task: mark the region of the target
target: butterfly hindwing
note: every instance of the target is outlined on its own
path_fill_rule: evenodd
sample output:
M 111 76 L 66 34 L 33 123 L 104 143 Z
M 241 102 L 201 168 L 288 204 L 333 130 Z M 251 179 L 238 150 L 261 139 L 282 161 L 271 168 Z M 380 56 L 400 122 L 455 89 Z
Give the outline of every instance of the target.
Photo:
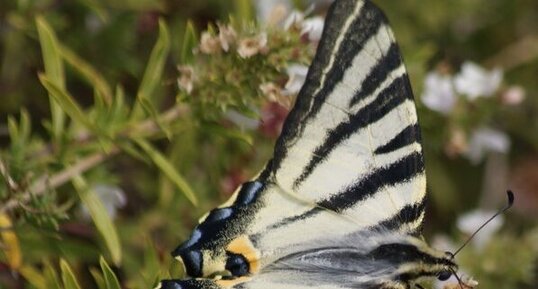
M 189 239 L 174 251 L 173 255 L 183 263 L 189 276 L 203 278 L 161 283 L 164 288 L 305 288 L 317 284 L 316 288 L 381 288 L 370 271 L 371 264 L 362 260 L 372 259 L 375 246 L 384 240 L 397 239 L 406 246 L 397 252 L 423 252 L 422 244 L 404 237 L 419 234 L 424 215 L 425 177 L 420 135 L 412 92 L 404 65 L 391 30 L 383 13 L 369 1 L 353 0 L 336 0 L 330 8 L 317 52 L 296 102 L 284 124 L 282 133 L 276 144 L 273 158 L 262 172 L 251 182 L 243 184 L 230 200 L 208 214 L 197 227 Z M 340 263 L 355 267 L 347 284 L 337 282 L 321 271 L 312 268 L 341 268 L 333 259 L 338 257 Z M 386 261 L 388 268 L 419 254 L 412 253 L 395 261 Z M 204 278 L 222 275 L 216 279 Z M 370 237 L 375 231 L 378 236 Z

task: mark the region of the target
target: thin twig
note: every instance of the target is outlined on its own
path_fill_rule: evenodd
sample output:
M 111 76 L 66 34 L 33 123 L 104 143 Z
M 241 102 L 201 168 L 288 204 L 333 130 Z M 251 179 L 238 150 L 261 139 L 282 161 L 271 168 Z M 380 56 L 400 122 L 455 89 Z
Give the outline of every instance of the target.
M 137 132 L 154 133 L 160 130 L 158 123 L 152 119 L 148 119 L 134 126 L 131 130 L 127 129 L 123 135 L 132 135 Z M 166 111 L 158 118 L 161 123 L 167 123 L 172 121 L 176 119 L 180 116 L 185 114 L 188 110 L 188 107 L 184 106 L 180 106 L 178 105 Z
M 19 190 L 19 185 L 13 179 L 9 173 L 7 168 L 5 164 L 1 158 L 0 160 L 0 173 L 4 178 L 10 191 L 15 191 Z
M 51 176 L 43 175 L 38 178 L 30 185 L 29 189 L 24 191 L 23 195 L 15 199 L 11 199 L 4 204 L 0 206 L 0 214 L 8 211 L 28 202 L 33 197 L 42 195 L 50 190 L 58 187 L 66 183 L 74 177 L 96 166 L 112 156 L 120 152 L 120 149 L 116 146 L 114 146 L 106 152 L 97 152 L 82 159 L 65 169 Z M 161 129 L 154 119 L 150 119 L 141 122 L 129 129 L 126 129 L 123 135 L 127 136 L 131 136 L 137 133 L 143 132 L 149 134 L 157 132 Z M 165 123 L 170 122 L 187 112 L 186 106 L 175 106 L 163 113 L 159 120 Z M 8 176 L 6 167 L 0 159 L 0 172 L 8 182 L 8 186 L 18 188 L 17 184 Z M 88 141 L 88 136 L 85 136 L 82 141 Z
M 24 194 L 16 199 L 12 199 L 10 200 L 0 207 L 0 214 L 13 209 L 29 201 L 33 197 L 41 195 L 48 191 L 48 190 L 56 188 L 64 184 L 74 177 L 94 167 L 110 157 L 116 154 L 120 151 L 117 147 L 114 147 L 106 153 L 101 152 L 93 154 L 82 159 L 73 165 L 51 176 L 43 175 L 36 180 Z

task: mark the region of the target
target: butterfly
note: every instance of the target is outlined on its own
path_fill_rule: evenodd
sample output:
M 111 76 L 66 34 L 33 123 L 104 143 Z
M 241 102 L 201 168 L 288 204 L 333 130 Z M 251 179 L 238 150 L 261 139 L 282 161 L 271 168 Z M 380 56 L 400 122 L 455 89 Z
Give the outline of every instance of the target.
M 452 255 L 430 248 L 420 236 L 425 215 L 426 182 L 424 161 L 417 115 L 409 79 L 391 29 L 382 11 L 368 0 L 335 0 L 329 9 L 321 39 L 304 84 L 276 142 L 273 157 L 254 179 L 241 185 L 228 201 L 205 215 L 187 240 L 171 253 L 184 267 L 188 278 L 180 280 L 162 280 L 158 287 L 164 289 L 210 288 L 221 289 L 287 288 L 298 289 L 315 287 L 324 289 L 341 288 L 397 289 L 410 288 L 422 277 L 436 277 L 444 281 L 458 270 Z

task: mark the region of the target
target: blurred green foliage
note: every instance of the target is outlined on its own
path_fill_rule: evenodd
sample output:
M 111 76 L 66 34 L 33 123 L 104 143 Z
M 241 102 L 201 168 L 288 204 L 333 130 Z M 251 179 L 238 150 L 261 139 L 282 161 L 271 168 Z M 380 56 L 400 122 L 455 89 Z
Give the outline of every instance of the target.
M 1 241 L 0 288 L 152 288 L 159 279 L 183 274 L 168 253 L 187 236 L 199 216 L 226 199 L 237 184 L 253 176 L 270 156 L 275 135 L 276 122 L 265 120 L 259 128 L 242 124 L 255 122 L 267 113 L 278 119 L 282 109 L 269 103 L 276 101 L 287 106 L 281 92 L 288 78 L 286 70 L 291 64 L 308 65 L 315 47 L 296 29 L 285 29 L 256 21 L 256 10 L 250 0 L 219 1 L 113 0 L 43 1 L 15 0 L 0 2 L 0 230 Z M 538 148 L 538 34 L 538 6 L 533 0 L 517 1 L 500 0 L 406 1 L 379 0 L 395 31 L 415 89 L 424 140 L 431 197 L 427 227 L 428 236 L 443 232 L 459 243 L 466 237 L 456 229 L 455 218 L 467 209 L 498 206 L 505 186 L 514 186 L 518 200 L 531 205 L 508 218 L 508 228 L 496 234 L 485 249 L 467 248 L 460 259 L 463 266 L 488 288 L 530 288 L 538 282 L 535 274 L 537 258 L 535 210 L 538 206 L 538 184 L 531 181 L 538 166 L 522 161 L 536 156 Z M 419 99 L 427 73 L 442 68 L 453 75 L 467 59 L 489 68 L 503 67 L 505 82 L 495 97 L 474 102 L 461 100 L 456 111 L 446 116 L 429 109 Z M 475 165 L 459 154 L 449 155 L 446 150 L 456 130 L 468 137 L 479 125 L 495 126 L 510 135 L 511 150 L 499 158 L 494 155 Z M 221 47 L 205 54 L 202 50 L 204 30 L 209 41 L 218 40 L 221 27 L 229 27 L 237 34 L 230 38 L 230 52 Z M 522 87 L 526 94 L 522 104 L 513 106 L 502 105 L 502 90 L 514 84 Z M 108 202 L 98 194 L 102 185 L 123 190 L 126 205 L 108 208 L 120 199 Z M 249 57 L 241 57 L 236 51 L 247 41 L 261 49 Z M 500 176 L 506 176 L 503 186 L 487 191 Z M 310 4 L 292 1 L 302 11 Z M 243 116 L 242 121 L 230 116 L 230 112 Z M 265 91 L 262 87 L 277 87 L 276 91 Z

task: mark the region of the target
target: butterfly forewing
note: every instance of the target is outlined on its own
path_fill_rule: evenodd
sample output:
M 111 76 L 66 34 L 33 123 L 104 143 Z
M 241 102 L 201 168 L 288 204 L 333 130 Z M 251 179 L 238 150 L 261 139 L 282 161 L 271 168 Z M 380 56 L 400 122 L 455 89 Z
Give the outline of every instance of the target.
M 283 131 L 276 144 L 273 158 L 254 181 L 244 184 L 227 203 L 209 213 L 186 242 L 172 253 L 183 263 L 190 277 L 207 277 L 227 273 L 215 279 L 195 279 L 162 283 L 164 288 L 280 288 L 306 288 L 314 285 L 318 288 L 402 288 L 408 281 L 395 279 L 401 263 L 415 264 L 404 274 L 432 275 L 424 265 L 425 261 L 415 262 L 415 256 L 436 255 L 418 241 L 406 238 L 419 234 L 424 215 L 425 181 L 424 164 L 414 101 L 407 74 L 391 30 L 382 12 L 369 1 L 336 0 L 330 8 L 317 52 L 296 102 L 284 124 Z M 383 260 L 377 255 L 371 255 L 381 244 L 388 242 L 404 245 L 401 258 Z M 336 279 L 329 276 L 332 267 L 334 277 L 348 270 L 353 277 Z M 434 265 L 444 260 L 441 255 L 428 259 Z

